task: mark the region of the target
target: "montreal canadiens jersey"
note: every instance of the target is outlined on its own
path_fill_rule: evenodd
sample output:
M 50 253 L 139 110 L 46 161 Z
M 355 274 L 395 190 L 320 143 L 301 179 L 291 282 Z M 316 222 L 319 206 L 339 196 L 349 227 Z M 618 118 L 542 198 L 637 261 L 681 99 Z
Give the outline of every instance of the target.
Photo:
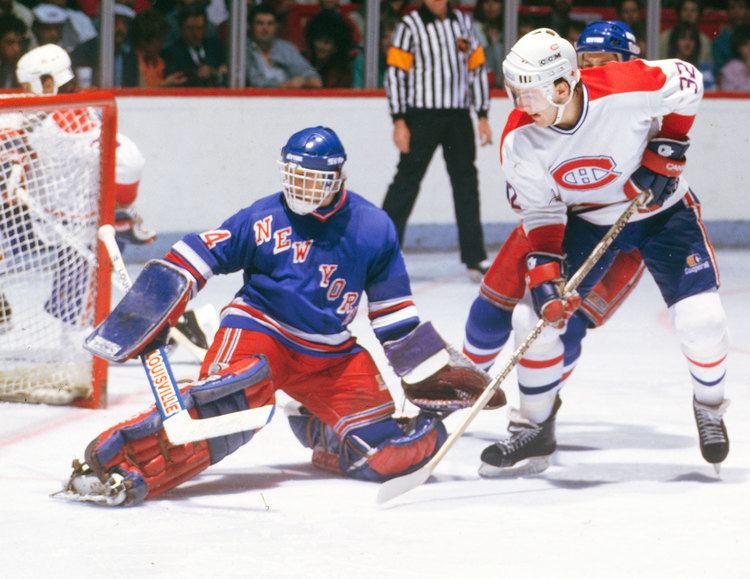
M 351 191 L 343 190 L 330 207 L 302 216 L 289 211 L 280 192 L 261 199 L 229 218 L 218 229 L 188 235 L 173 246 L 165 259 L 187 270 L 194 280 L 194 288 L 200 289 L 212 275 L 243 271 L 243 284 L 233 301 L 222 310 L 222 326 L 237 327 L 271 334 L 295 350 L 316 355 L 337 355 L 360 349 L 347 327 L 355 316 L 364 294 L 367 294 L 370 322 L 380 341 L 402 337 L 419 323 L 395 228 L 386 213 Z
M 638 167 L 647 143 L 659 129 L 655 118 L 668 116 L 692 122 L 703 93 L 702 75 L 695 67 L 683 61 L 671 59 L 652 62 L 641 60 L 610 64 L 581 71 L 583 94 L 582 114 L 575 126 L 564 130 L 558 127 L 541 128 L 535 125 L 531 117 L 516 109 L 509 116 L 501 142 L 501 164 L 506 178 L 508 199 L 514 209 L 520 213 L 526 232 L 546 225 L 565 224 L 568 209 L 594 224 L 607 225 L 614 223 L 624 210 L 626 199 L 623 186 Z M 677 190 L 659 210 L 634 215 L 633 221 L 649 217 L 679 202 L 689 187 L 681 177 Z

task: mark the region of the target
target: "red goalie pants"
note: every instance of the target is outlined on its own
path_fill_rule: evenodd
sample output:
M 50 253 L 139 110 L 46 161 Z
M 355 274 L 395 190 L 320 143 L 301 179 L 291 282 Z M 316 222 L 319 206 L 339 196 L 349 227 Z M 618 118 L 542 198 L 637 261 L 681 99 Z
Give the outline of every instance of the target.
M 272 381 L 264 384 L 263 388 L 270 391 L 260 391 L 252 395 L 251 406 L 259 406 L 273 399 L 273 391 L 281 389 L 334 429 L 339 437 L 343 437 L 349 431 L 391 416 L 395 409 L 394 403 L 376 365 L 367 351 L 361 350 L 354 353 L 324 357 L 301 353 L 292 349 L 271 335 L 256 331 L 223 327 L 218 332 L 204 360 L 200 377 L 213 373 L 221 373 L 221 369 L 251 355 L 264 354 L 271 369 Z

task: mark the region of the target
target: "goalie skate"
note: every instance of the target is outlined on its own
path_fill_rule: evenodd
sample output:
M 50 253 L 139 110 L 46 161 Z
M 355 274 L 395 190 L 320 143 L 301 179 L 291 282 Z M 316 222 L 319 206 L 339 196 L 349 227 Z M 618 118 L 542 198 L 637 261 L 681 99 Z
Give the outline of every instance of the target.
M 536 424 L 522 417 L 516 409 L 511 409 L 508 430 L 511 434 L 509 438 L 499 441 L 483 450 L 481 457 L 482 463 L 478 471 L 481 476 L 493 478 L 509 478 L 526 476 L 541 473 L 549 467 L 549 459 L 556 449 L 555 426 L 555 418 L 561 402 L 558 396 L 551 415 L 542 423 Z
M 211 304 L 207 304 L 198 308 L 185 311 L 178 321 L 176 327 L 195 345 L 204 350 L 207 350 L 214 335 L 218 329 L 219 321 L 215 308 Z
M 178 320 L 170 335 L 167 345 L 167 352 L 172 355 L 179 345 L 189 350 L 198 360 L 202 361 L 214 336 L 218 330 L 220 323 L 219 317 L 213 305 L 207 304 L 198 308 L 186 311 Z
M 720 465 L 727 457 L 729 450 L 729 440 L 726 428 L 723 420 L 723 416 L 729 404 L 729 399 L 716 406 L 704 405 L 693 398 L 694 414 L 698 431 L 701 454 L 707 462 L 713 464 L 718 475 L 720 471 Z
M 102 482 L 85 462 L 75 459 L 73 463 L 73 472 L 62 490 L 52 494 L 51 497 L 76 502 L 86 502 L 106 506 L 118 506 L 123 504 L 128 497 L 124 477 L 118 473 L 112 473 L 106 482 Z

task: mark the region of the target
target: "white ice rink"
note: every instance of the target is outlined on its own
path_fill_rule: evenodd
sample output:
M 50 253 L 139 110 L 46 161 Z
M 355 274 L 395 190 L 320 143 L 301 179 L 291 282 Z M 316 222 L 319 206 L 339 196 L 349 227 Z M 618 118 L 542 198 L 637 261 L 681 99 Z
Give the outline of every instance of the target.
M 131 363 L 110 369 L 110 408 L 98 411 L 0 403 L 0 577 L 423 577 L 584 578 L 641 577 L 723 579 L 750 576 L 750 253 L 734 251 L 719 252 L 723 286 L 721 291 L 732 334 L 728 387 L 732 404 L 726 416 L 732 447 L 719 481 L 699 452 L 691 404 L 691 386 L 683 356 L 669 328 L 665 308 L 648 274 L 609 325 L 588 335 L 581 362 L 562 394 L 564 404 L 558 416 L 556 465 L 537 477 L 514 480 L 482 480 L 477 474 L 479 452 L 505 431 L 506 410 L 482 413 L 438 467 L 430 482 L 380 508 L 374 503 L 378 485 L 338 478 L 310 466 L 310 451 L 301 447 L 289 430 L 283 412 L 241 450 L 165 496 L 135 508 L 112 509 L 62 502 L 48 498 L 68 475 L 70 462 L 98 432 L 146 407 L 152 400 L 139 364 Z M 415 297 L 423 319 L 431 319 L 446 338 L 460 345 L 465 317 L 478 288 L 466 278 L 455 254 L 407 255 Z M 238 278 L 213 279 L 196 301 L 224 304 L 237 289 Z M 177 377 L 194 377 L 199 367 L 182 351 L 174 358 Z M 403 399 L 379 349 L 375 355 L 400 407 Z M 354 324 L 365 345 L 377 344 L 362 315 Z M 512 405 L 517 399 L 513 374 L 505 386 Z M 461 418 L 454 415 L 447 420 L 448 430 Z

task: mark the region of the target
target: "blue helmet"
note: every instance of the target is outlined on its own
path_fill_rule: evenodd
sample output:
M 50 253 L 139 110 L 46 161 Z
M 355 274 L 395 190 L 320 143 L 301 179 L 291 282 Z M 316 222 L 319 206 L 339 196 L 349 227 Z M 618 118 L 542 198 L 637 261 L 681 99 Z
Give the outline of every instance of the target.
M 347 158 L 343 145 L 334 131 L 326 127 L 318 126 L 304 129 L 292 135 L 282 149 L 280 164 L 282 179 L 282 190 L 288 206 L 293 212 L 302 215 L 309 214 L 323 205 L 328 204 L 341 189 L 345 178 L 342 168 Z
M 320 171 L 327 171 L 340 170 L 347 158 L 343 145 L 334 131 L 328 127 L 319 126 L 304 129 L 292 135 L 281 151 L 282 163 L 293 163 L 303 168 Z
M 581 33 L 576 44 L 576 52 L 607 52 L 621 55 L 623 61 L 627 61 L 631 58 L 639 56 L 640 52 L 633 30 L 625 23 L 617 20 L 612 21 L 598 21 L 590 23 Z

